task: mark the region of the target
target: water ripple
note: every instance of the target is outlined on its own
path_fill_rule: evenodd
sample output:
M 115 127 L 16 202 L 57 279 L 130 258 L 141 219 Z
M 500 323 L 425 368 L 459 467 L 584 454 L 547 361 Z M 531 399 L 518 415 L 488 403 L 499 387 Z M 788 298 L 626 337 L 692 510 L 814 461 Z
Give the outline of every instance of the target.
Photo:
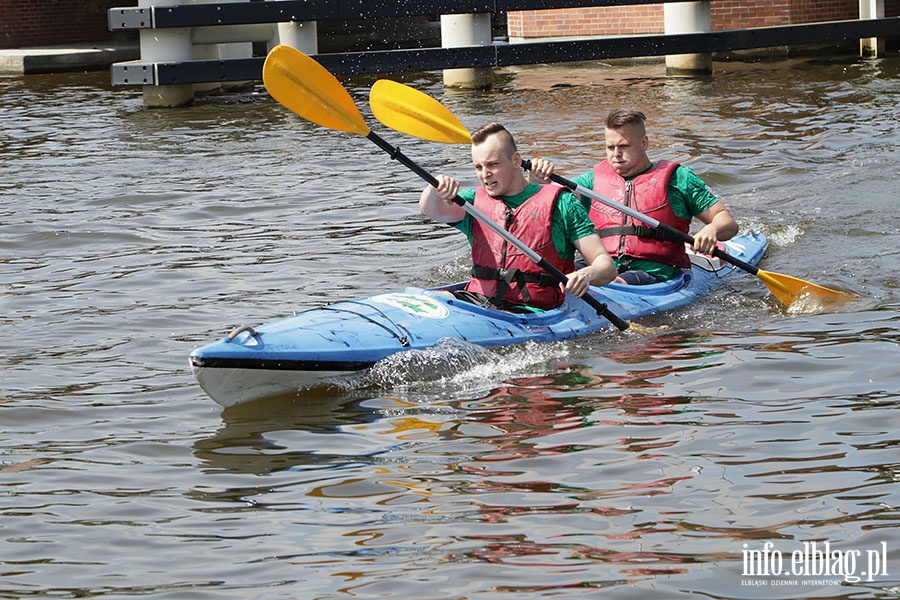
M 362 138 L 311 125 L 283 110 L 258 88 L 174 110 L 144 110 L 138 90 L 112 89 L 104 72 L 0 78 L 0 325 L 3 329 L 0 379 L 3 569 L 0 597 L 288 598 L 303 597 L 635 597 L 772 597 L 783 590 L 742 584 L 775 579 L 744 575 L 743 553 L 770 545 L 787 557 L 812 541 L 864 553 L 887 546 L 888 574 L 868 581 L 798 577 L 806 597 L 895 597 L 900 469 L 898 446 L 900 319 L 893 210 L 900 191 L 897 178 L 898 66 L 896 59 L 867 61 L 848 58 L 717 64 L 714 77 L 696 80 L 664 78 L 660 63 L 589 63 L 504 69 L 491 91 L 444 90 L 438 73 L 401 76 L 444 102 L 470 128 L 498 119 L 515 131 L 524 155 L 552 157 L 563 174 L 579 174 L 603 154 L 602 117 L 613 105 L 634 104 L 648 112 L 653 155 L 686 162 L 706 179 L 746 229 L 762 231 L 772 240 L 763 267 L 860 293 L 864 302 L 831 314 L 788 314 L 753 276 L 735 278 L 700 303 L 641 320 L 645 334 L 605 333 L 572 342 L 485 351 L 456 347 L 389 360 L 369 377 L 222 411 L 203 395 L 186 365 L 189 351 L 240 324 L 257 324 L 310 307 L 381 291 L 467 278 L 469 260 L 464 236 L 418 215 L 419 179 Z M 425 168 L 474 182 L 467 149 L 382 132 Z M 374 78 L 345 79 L 372 128 L 365 97 Z

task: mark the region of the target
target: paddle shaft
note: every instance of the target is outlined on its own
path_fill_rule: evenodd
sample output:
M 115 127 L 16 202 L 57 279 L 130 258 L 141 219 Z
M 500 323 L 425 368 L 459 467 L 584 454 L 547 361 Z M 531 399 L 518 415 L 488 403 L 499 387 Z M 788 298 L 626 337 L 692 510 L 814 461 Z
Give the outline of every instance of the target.
M 556 174 L 551 174 L 550 179 L 576 193 L 590 198 L 664 232 L 669 239 L 694 245 L 694 237 L 670 226 L 620 203 L 607 198 L 574 182 Z M 717 247 L 713 252 L 712 255 L 754 275 L 758 275 L 759 269 L 755 266 L 727 254 Z M 529 170 L 531 166 L 531 161 L 523 158 L 522 165 L 525 170 Z
M 457 196 L 451 200 L 462 208 L 471 216 L 487 226 L 561 283 L 565 285 L 568 281 L 567 276 L 500 225 L 491 219 L 481 210 Z M 429 184 L 434 187 L 438 186 L 438 180 L 400 151 L 398 147 L 393 146 L 374 132 L 370 130 L 366 137 L 390 155 L 391 158 L 403 164 L 418 175 Z M 629 324 L 611 311 L 608 307 L 589 294 L 580 297 L 618 329 L 623 331 L 629 328 Z

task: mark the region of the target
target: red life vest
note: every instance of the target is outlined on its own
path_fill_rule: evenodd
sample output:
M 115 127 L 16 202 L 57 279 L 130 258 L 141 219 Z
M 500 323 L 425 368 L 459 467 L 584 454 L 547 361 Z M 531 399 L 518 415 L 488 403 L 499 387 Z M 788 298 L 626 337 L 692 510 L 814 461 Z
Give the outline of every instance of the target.
M 564 294 L 559 287 L 559 282 L 506 240 L 479 221 L 472 220 L 472 254 L 473 262 L 472 277 L 465 289 L 491 298 L 495 303 L 502 301 L 550 310 L 564 303 Z M 474 205 L 547 261 L 565 274 L 574 271 L 574 261 L 560 259 L 553 242 L 552 229 L 552 218 L 557 199 L 563 188 L 546 185 L 514 210 L 510 209 L 501 198 L 493 197 L 479 187 L 474 198 Z
M 607 198 L 614 200 L 685 233 L 689 232 L 690 220 L 675 215 L 668 202 L 667 193 L 668 184 L 678 164 L 670 161 L 660 160 L 647 171 L 628 181 L 615 172 L 606 160 L 594 167 L 594 181 L 593 190 Z M 614 257 L 625 256 L 648 260 L 683 268 L 690 268 L 690 262 L 683 243 L 658 238 L 659 231 L 599 202 L 592 202 L 589 213 L 609 254 Z

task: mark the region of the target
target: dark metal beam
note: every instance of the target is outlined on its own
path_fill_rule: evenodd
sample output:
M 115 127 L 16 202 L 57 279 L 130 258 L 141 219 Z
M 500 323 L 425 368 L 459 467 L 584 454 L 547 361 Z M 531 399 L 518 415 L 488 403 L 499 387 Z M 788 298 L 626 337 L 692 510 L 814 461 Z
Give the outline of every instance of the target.
M 454 48 L 436 48 L 319 54 L 314 57 L 333 74 L 340 75 L 426 71 L 457 68 L 498 67 L 526 64 L 553 63 L 692 53 L 708 53 L 803 44 L 826 43 L 872 37 L 894 37 L 900 35 L 900 16 L 882 19 L 844 21 L 705 33 L 604 38 L 550 42 L 535 42 Z M 226 60 L 194 61 L 175 63 L 117 63 L 112 66 L 112 81 L 114 85 L 163 85 L 256 80 L 260 80 L 264 57 Z
M 113 8 L 108 11 L 108 23 L 111 30 L 154 28 L 169 28 L 307 21 L 342 20 L 442 15 L 448 14 L 493 13 L 505 11 L 646 4 L 657 4 L 661 0 L 418 0 L 414 2 L 399 0 L 269 0 L 260 2 L 241 2 L 233 3 Z M 667 0 L 677 2 L 689 0 Z
M 529 42 L 499 46 L 497 66 L 565 62 L 619 58 L 657 56 L 672 54 L 708 53 L 794 45 L 834 42 L 871 37 L 886 37 L 900 35 L 900 17 L 874 20 L 857 20 L 701 33 L 639 36 L 624 38 L 604 38 L 581 40 L 549 42 Z

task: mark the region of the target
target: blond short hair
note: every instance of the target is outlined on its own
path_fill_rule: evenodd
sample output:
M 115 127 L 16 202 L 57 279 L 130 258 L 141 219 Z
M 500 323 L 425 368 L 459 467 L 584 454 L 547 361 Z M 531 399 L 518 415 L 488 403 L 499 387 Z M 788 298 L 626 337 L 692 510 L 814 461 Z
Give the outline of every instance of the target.
M 511 133 L 501 124 L 494 122 L 481 127 L 471 134 L 471 141 L 473 145 L 479 145 L 485 142 L 487 138 L 493 135 L 498 135 L 501 139 L 502 144 L 508 151 L 508 155 L 511 156 L 518 151 L 515 141 Z

